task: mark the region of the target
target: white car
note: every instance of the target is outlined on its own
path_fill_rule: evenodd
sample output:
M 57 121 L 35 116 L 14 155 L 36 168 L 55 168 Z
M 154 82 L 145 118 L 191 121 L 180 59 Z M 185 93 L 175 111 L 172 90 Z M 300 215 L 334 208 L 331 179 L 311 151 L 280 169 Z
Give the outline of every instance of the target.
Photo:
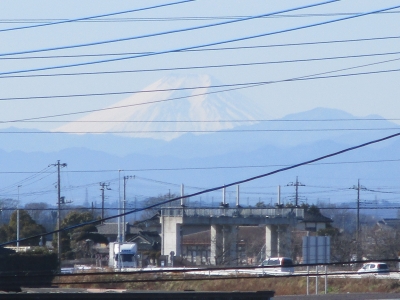
M 388 274 L 390 272 L 389 268 L 387 264 L 382 262 L 371 262 L 363 265 L 363 267 L 356 272 L 361 273 L 384 273 Z
M 264 268 L 263 269 L 263 273 L 287 273 L 291 274 L 295 272 L 294 271 L 293 262 L 291 258 L 285 257 L 270 257 L 270 258 L 263 261 L 260 265 L 260 267 L 266 267 Z

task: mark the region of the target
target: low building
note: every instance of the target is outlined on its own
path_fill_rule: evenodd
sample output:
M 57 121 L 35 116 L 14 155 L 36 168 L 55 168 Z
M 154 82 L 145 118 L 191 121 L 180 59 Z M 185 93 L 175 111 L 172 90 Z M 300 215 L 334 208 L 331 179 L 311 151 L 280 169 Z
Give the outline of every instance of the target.
M 326 229 L 328 224 L 332 223 L 333 221 L 332 219 L 323 215 L 319 212 L 311 212 L 307 210 L 305 210 L 304 214 L 304 218 L 296 224 L 296 229 L 300 231 L 318 232 L 320 230 Z

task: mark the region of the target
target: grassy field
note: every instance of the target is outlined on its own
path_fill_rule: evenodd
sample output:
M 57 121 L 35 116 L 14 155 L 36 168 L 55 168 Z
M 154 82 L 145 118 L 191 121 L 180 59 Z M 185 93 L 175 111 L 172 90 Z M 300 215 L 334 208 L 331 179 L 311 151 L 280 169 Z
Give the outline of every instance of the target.
M 54 284 L 61 287 L 101 288 L 116 289 L 145 290 L 181 291 L 185 290 L 206 291 L 252 291 L 271 290 L 275 291 L 276 295 L 305 295 L 307 285 L 305 277 L 293 277 L 289 278 L 283 277 L 257 278 L 252 277 L 244 278 L 228 279 L 201 277 L 187 276 L 184 278 L 167 275 L 155 274 L 149 274 L 135 275 L 131 274 L 113 275 L 97 275 L 85 274 L 87 275 L 77 277 L 73 276 L 66 276 L 55 280 Z M 400 281 L 392 279 L 379 279 L 372 277 L 358 279 L 354 278 L 338 279 L 340 278 L 332 278 L 328 279 L 328 293 L 362 293 L 371 292 L 400 293 Z M 310 294 L 315 294 L 315 278 L 310 278 L 310 284 L 309 288 Z M 321 277 L 318 284 L 320 293 L 324 293 L 324 278 Z

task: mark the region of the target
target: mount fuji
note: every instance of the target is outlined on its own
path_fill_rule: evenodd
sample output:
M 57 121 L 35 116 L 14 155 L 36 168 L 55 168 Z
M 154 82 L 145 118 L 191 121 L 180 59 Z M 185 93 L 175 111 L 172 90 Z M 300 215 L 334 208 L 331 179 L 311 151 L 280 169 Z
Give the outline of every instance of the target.
M 207 75 L 192 75 L 190 76 L 171 76 L 165 77 L 151 84 L 139 92 L 102 110 L 94 112 L 72 122 L 55 129 L 54 132 L 66 132 L 83 133 L 87 132 L 106 133 L 115 133 L 129 137 L 148 138 L 170 141 L 190 132 L 196 135 L 207 132 L 214 132 L 234 128 L 246 121 L 245 125 L 252 125 L 257 120 L 267 118 L 266 108 L 255 101 L 250 101 L 235 91 L 216 92 L 221 83 Z M 241 123 L 233 121 L 241 119 Z
M 342 145 L 353 145 L 381 137 L 385 135 L 377 126 L 395 131 L 400 130 L 399 126 L 377 115 L 360 118 L 338 109 L 318 108 L 285 116 L 280 119 L 273 119 L 268 116 L 268 107 L 274 99 L 250 100 L 242 96 L 238 91 L 232 90 L 216 93 L 222 84 L 208 75 L 179 76 L 175 75 L 159 79 L 134 95 L 53 130 L 54 134 L 46 135 L 24 133 L 24 129 L 12 128 L 1 130 L 11 133 L 2 136 L 0 148 L 6 151 L 36 151 L 48 153 L 73 148 L 84 148 L 120 156 L 133 154 L 150 155 L 154 157 L 173 156 L 181 159 L 210 157 L 232 153 L 247 153 L 268 147 L 291 148 L 326 141 Z M 34 133 L 41 131 L 30 130 Z

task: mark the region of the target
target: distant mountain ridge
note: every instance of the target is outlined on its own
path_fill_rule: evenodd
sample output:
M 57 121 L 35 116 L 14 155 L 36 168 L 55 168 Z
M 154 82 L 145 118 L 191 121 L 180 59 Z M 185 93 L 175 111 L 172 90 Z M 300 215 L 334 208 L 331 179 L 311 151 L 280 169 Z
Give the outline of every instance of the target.
M 269 146 L 282 147 L 294 147 L 324 141 L 331 141 L 345 145 L 352 145 L 383 137 L 400 130 L 400 126 L 385 120 L 379 116 L 371 116 L 360 118 L 339 110 L 323 108 L 317 108 L 312 110 L 290 115 L 278 120 L 266 120 L 255 124 L 238 126 L 226 132 L 222 130 L 211 134 L 195 135 L 191 133 L 187 133 L 170 141 L 159 140 L 151 138 L 143 138 L 122 136 L 107 133 L 103 134 L 78 134 L 56 133 L 43 133 L 39 130 L 28 130 L 33 133 L 23 133 L 27 130 L 15 128 L 0 129 L 0 133 L 3 132 L 0 142 L 0 149 L 7 151 L 13 151 L 17 150 L 27 152 L 36 151 L 48 153 L 70 148 L 79 147 L 121 156 L 132 154 L 150 155 L 155 157 L 169 155 L 182 158 L 205 157 L 228 154 L 234 152 L 249 152 Z M 375 130 L 379 128 L 392 128 L 392 130 Z M 378 119 L 382 121 L 373 121 L 369 119 Z
M 330 141 L 318 141 L 318 142 L 283 148 L 267 145 L 256 150 L 238 151 L 206 157 L 179 158 L 171 155 L 131 154 L 123 157 L 83 148 L 70 148 L 49 153 L 39 152 L 5 151 L 0 149 L 0 198 L 16 198 L 16 183 L 36 172 L 43 169 L 59 160 L 69 166 L 63 170 L 63 195 L 77 203 L 82 203 L 86 196 L 84 188 L 71 194 L 68 190 L 70 186 L 87 186 L 92 201 L 100 201 L 99 182 L 111 182 L 110 201 L 114 201 L 118 195 L 118 184 L 119 170 L 123 170 L 124 174 L 137 176 L 129 184 L 130 198 L 133 194 L 142 199 L 146 196 L 155 196 L 169 192 L 179 194 L 179 183 L 185 184 L 185 192 L 189 193 L 206 188 L 214 187 L 266 173 L 345 149 L 346 145 Z M 371 189 L 377 189 L 367 181 L 390 183 L 397 177 L 400 146 L 400 140 L 394 139 L 392 143 L 383 143 L 383 149 L 367 147 L 325 160 L 318 163 L 276 174 L 243 186 L 243 200 L 254 204 L 255 198 L 274 203 L 276 186 L 281 185 L 285 186 L 297 177 L 304 185 L 300 190 L 302 195 L 310 191 L 310 198 L 301 200 L 311 203 L 329 198 L 330 203 L 343 202 L 354 203 L 356 195 L 350 189 L 361 178 L 361 183 Z M 48 173 L 42 175 L 43 179 L 32 185 L 23 184 L 20 195 L 22 201 L 44 201 L 54 204 L 57 190 L 53 187 L 57 177 L 55 168 L 50 168 Z M 326 194 L 324 198 L 313 197 L 317 186 L 345 189 L 349 191 L 344 194 Z M 363 193 L 362 200 L 387 199 L 388 194 Z M 282 192 L 289 196 L 282 201 L 288 202 L 293 191 L 292 187 L 283 187 Z M 203 198 L 203 200 L 215 197 L 215 204 L 222 193 L 218 192 Z M 228 190 L 229 198 L 234 202 L 234 186 Z M 50 192 L 37 197 L 35 193 L 41 188 Z M 246 189 L 252 191 L 251 186 L 255 186 L 264 191 L 245 193 Z M 14 186 L 13 189 L 3 190 L 8 186 Z M 151 188 L 147 189 L 148 182 L 152 183 Z M 198 198 L 192 200 L 198 202 Z

